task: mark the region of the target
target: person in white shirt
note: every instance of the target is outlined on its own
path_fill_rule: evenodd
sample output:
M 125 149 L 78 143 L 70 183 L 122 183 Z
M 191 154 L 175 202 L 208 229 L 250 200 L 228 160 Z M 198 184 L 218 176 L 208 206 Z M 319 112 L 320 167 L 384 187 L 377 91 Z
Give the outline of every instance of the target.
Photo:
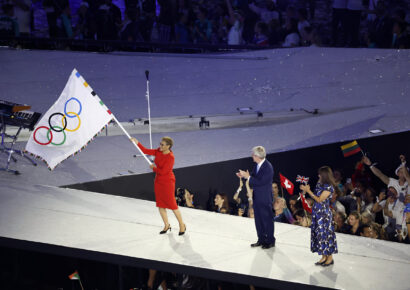
M 230 2 L 230 0 L 226 0 L 226 4 L 228 9 L 229 15 L 229 21 L 232 26 L 231 27 L 228 33 L 228 37 L 227 42 L 230 45 L 239 45 L 243 44 L 242 34 L 243 30 L 243 26 L 244 19 L 239 11 L 234 11 Z
M 404 203 L 400 202 L 397 197 L 398 193 L 398 188 L 390 184 L 388 187 L 387 196 L 387 200 L 385 192 L 381 192 L 372 210 L 373 213 L 378 213 L 376 212 L 382 211 L 384 220 L 383 229 L 384 227 L 389 239 L 394 239 L 396 233 L 397 225 L 401 222 L 396 218 L 402 215 L 404 208 Z
M 404 202 L 404 198 L 406 194 L 410 194 L 410 186 L 409 188 L 410 177 L 409 170 L 406 165 L 406 159 L 404 155 L 400 155 L 399 157 L 401 161 L 400 165 L 395 172 L 398 177 L 398 179 L 388 177 L 379 170 L 376 166 L 377 163 L 372 163 L 368 157 L 364 156 L 362 160 L 364 164 L 368 165 L 371 171 L 384 183 L 389 187 L 393 187 L 397 190 L 398 198 L 401 202 Z

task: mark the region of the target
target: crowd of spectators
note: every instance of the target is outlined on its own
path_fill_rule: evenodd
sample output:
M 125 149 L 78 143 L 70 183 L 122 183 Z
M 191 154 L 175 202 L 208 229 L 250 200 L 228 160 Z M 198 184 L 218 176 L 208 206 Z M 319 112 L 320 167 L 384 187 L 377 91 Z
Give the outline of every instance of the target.
M 124 0 L 123 12 L 110 0 L 85 0 L 80 1 L 57 0 L 0 0 L 2 10 L 0 18 L 0 36 L 27 36 L 74 39 L 117 40 L 141 42 L 213 44 L 246 45 L 285 47 L 308 46 L 323 46 L 397 48 L 409 48 L 408 2 L 397 0 L 335 0 L 331 1 L 319 0 L 190 0 Z
M 406 162 L 405 156 L 401 155 L 399 165 L 395 172 L 396 177 L 387 177 L 366 155 L 357 163 L 351 174 L 345 179 L 340 169 L 334 169 L 334 174 L 337 186 L 332 198 L 331 204 L 336 232 L 377 239 L 406 243 L 410 243 L 409 231 L 410 227 L 410 174 Z M 274 221 L 307 227 L 311 226 L 311 216 L 308 209 L 303 205 L 299 194 L 290 195 L 280 187 L 280 183 L 272 182 Z M 222 193 L 211 192 L 207 209 L 219 213 L 236 215 L 253 219 L 252 197 L 253 193 L 247 181 L 244 188 L 243 179 L 239 179 L 239 185 L 236 191 L 232 196 Z M 194 194 L 186 189 L 181 189 L 177 197 L 179 205 L 194 207 Z M 376 192 L 376 181 L 377 177 L 385 186 Z M 311 209 L 314 202 L 310 197 L 305 198 Z

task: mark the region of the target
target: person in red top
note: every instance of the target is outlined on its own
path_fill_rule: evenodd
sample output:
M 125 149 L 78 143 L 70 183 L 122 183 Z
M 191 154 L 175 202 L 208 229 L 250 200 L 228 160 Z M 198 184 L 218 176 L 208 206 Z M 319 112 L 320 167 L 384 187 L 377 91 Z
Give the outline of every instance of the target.
M 186 230 L 186 226 L 183 221 L 175 199 L 175 177 L 172 169 L 174 164 L 175 159 L 172 151 L 173 141 L 171 137 L 163 137 L 160 143 L 160 147 L 156 149 L 146 149 L 136 138 L 131 138 L 131 141 L 138 145 L 138 146 L 144 154 L 155 156 L 154 164 L 149 165 L 156 174 L 154 184 L 154 189 L 156 201 L 156 205 L 159 209 L 159 211 L 164 223 L 164 228 L 159 234 L 165 234 L 171 227 L 168 221 L 167 213 L 166 209 L 170 209 L 174 212 L 179 224 L 179 235 L 183 235 Z

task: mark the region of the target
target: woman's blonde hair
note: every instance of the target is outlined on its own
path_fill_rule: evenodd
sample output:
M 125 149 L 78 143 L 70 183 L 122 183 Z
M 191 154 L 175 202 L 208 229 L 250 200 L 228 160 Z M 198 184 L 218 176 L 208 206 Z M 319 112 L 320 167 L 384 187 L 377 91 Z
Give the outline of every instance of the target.
M 171 147 L 168 149 L 171 149 L 173 145 L 174 142 L 172 138 L 167 136 L 164 137 L 160 140 L 163 141 L 168 145 Z

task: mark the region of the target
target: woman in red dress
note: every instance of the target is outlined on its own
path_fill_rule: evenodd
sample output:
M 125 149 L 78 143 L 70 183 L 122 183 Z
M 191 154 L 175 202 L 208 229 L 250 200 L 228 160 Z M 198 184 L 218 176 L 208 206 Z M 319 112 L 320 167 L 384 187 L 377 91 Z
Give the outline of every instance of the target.
M 157 149 L 148 149 L 139 143 L 137 139 L 131 137 L 131 141 L 138 145 L 138 146 L 144 154 L 155 156 L 154 164 L 149 165 L 156 174 L 154 184 L 154 189 L 156 200 L 156 205 L 159 209 L 159 211 L 164 223 L 164 228 L 159 234 L 164 234 L 171 229 L 168 219 L 166 209 L 171 209 L 174 213 L 179 223 L 179 235 L 183 235 L 186 230 L 186 226 L 183 221 L 175 199 L 175 177 L 173 171 L 172 171 L 175 159 L 172 151 L 173 141 L 170 137 L 163 137 L 160 143 L 160 147 Z

